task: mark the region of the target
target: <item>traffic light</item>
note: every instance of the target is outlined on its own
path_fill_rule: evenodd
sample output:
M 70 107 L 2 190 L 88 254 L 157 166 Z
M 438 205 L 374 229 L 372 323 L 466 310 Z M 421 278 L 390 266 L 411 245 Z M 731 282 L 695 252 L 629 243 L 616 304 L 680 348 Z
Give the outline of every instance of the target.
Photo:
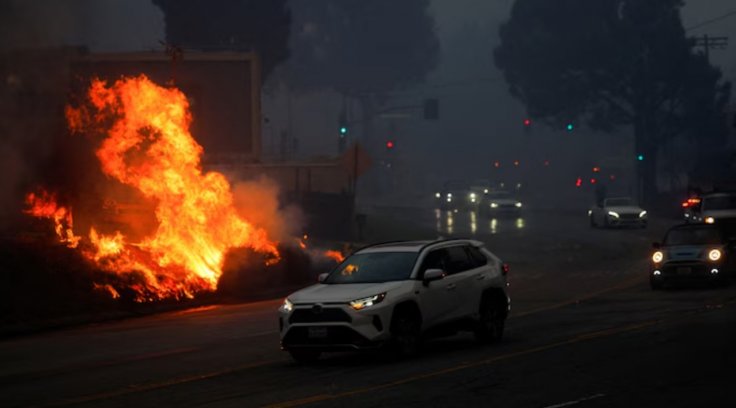
M 582 178 L 580 177 L 579 176 L 576 180 L 576 184 L 575 182 L 576 187 L 580 188 L 582 185 Z
M 573 123 L 569 123 L 566 125 L 566 129 L 568 132 L 572 132 L 574 129 L 574 125 Z
M 645 158 L 643 154 L 638 154 L 637 156 L 637 160 L 640 161 L 644 161 L 644 157 Z
M 528 128 L 529 127 L 530 127 L 532 123 L 531 119 L 527 118 L 523 120 L 523 125 Z
M 500 161 L 495 161 L 494 163 L 494 167 L 496 168 L 500 168 L 501 166 L 501 165 Z
M 593 172 L 596 173 L 600 172 L 601 168 L 600 170 L 600 167 L 596 166 L 595 165 L 592 169 Z
M 388 140 L 386 143 L 386 149 L 390 151 L 391 150 L 395 147 L 395 144 L 393 140 Z
M 338 128 L 339 136 L 340 138 L 344 138 L 348 135 L 349 131 L 347 116 L 346 112 L 342 111 L 339 116 L 338 119 Z

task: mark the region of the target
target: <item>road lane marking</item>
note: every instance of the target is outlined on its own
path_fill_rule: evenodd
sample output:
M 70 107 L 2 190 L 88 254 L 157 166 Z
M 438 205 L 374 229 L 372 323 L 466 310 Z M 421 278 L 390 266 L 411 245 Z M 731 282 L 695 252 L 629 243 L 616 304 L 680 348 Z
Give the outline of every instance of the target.
M 567 339 L 545 345 L 509 353 L 470 363 L 465 363 L 439 370 L 411 376 L 390 382 L 373 386 L 359 388 L 335 394 L 320 394 L 299 399 L 266 405 L 265 408 L 287 408 L 305 405 L 313 403 L 339 399 L 386 389 L 414 382 L 457 372 L 466 369 L 495 363 L 513 358 L 537 353 L 573 344 L 643 329 L 658 324 L 660 320 L 652 320 L 624 326 L 583 334 Z
M 552 405 L 550 405 L 543 408 L 560 408 L 579 404 L 579 403 L 588 401 L 606 396 L 606 394 L 598 393 L 600 394 L 596 394 L 578 399 L 577 400 L 569 401 Z
M 36 380 L 48 377 L 58 376 L 72 372 L 91 369 L 112 367 L 118 365 L 153 359 L 168 357 L 178 355 L 192 353 L 201 350 L 198 346 L 189 348 L 182 348 L 122 357 L 117 359 L 113 359 L 83 363 L 53 369 L 7 374 L 0 377 L 0 385 L 7 385 L 20 382 L 32 380 Z
M 619 284 L 599 290 L 584 296 L 542 307 L 518 313 L 512 313 L 508 318 L 518 318 L 546 311 L 557 309 L 566 306 L 586 301 L 616 290 L 626 289 L 635 286 L 643 281 L 643 277 L 638 275 Z
M 101 400 L 114 398 L 127 395 L 156 390 L 169 387 L 197 381 L 200 381 L 233 373 L 249 369 L 261 367 L 281 362 L 283 360 L 270 360 L 246 364 L 226 369 L 208 373 L 180 377 L 164 381 L 145 384 L 135 384 L 131 385 L 126 388 L 79 397 L 67 399 L 60 401 L 37 405 L 43 407 L 56 407 L 82 404 Z

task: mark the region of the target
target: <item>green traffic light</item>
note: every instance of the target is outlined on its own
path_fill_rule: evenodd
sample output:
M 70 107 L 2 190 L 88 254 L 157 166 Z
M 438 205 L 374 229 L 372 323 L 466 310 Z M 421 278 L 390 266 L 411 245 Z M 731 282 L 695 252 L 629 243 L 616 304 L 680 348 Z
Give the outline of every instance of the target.
M 348 131 L 347 127 L 343 126 L 342 128 L 341 126 L 339 130 L 342 135 L 344 135 L 348 133 Z
M 574 130 L 574 126 L 571 122 L 570 124 L 567 124 L 566 128 L 568 132 L 570 132 Z
M 637 157 L 637 160 L 640 161 L 644 161 L 644 156 L 643 154 L 639 154 Z

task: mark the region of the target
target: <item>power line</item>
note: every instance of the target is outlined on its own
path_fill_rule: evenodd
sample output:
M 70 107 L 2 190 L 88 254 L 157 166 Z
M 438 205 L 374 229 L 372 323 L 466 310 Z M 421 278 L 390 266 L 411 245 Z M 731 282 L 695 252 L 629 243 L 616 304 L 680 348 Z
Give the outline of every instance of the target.
M 728 18 L 733 16 L 736 15 L 736 10 L 731 10 L 733 11 L 727 12 L 727 13 L 709 20 L 707 20 L 687 28 L 686 27 L 686 32 L 700 28 L 714 23 Z

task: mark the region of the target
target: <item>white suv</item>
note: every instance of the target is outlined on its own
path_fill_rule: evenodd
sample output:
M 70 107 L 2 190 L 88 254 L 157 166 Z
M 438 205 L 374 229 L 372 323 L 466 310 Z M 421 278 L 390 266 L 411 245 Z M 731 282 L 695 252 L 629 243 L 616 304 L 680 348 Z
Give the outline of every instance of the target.
M 501 339 L 506 318 L 510 308 L 510 300 L 506 293 L 508 267 L 478 241 L 466 240 L 446 240 L 433 242 L 402 242 L 379 244 L 364 248 L 352 254 L 330 273 L 320 275 L 318 284 L 300 290 L 288 296 L 279 310 L 279 319 L 282 348 L 290 352 L 295 361 L 304 362 L 316 360 L 323 351 L 339 351 L 368 349 L 388 345 L 402 355 L 411 355 L 417 352 L 422 339 L 430 335 L 453 334 L 460 330 L 471 330 L 481 342 L 492 342 Z

